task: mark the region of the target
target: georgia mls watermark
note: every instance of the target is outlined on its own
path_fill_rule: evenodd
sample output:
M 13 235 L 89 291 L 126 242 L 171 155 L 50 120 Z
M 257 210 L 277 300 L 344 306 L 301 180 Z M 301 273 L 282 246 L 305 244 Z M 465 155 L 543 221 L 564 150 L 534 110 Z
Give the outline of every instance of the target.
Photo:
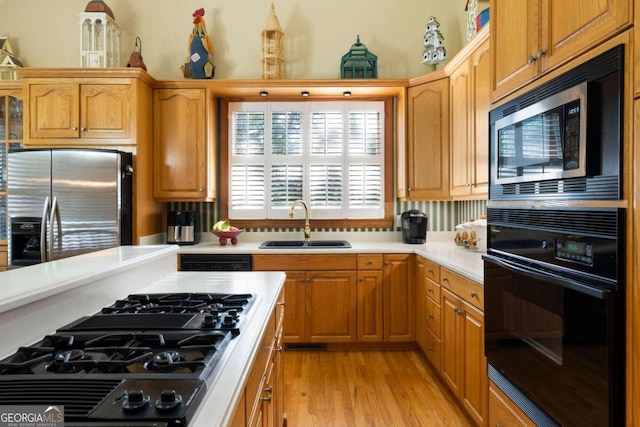
M 46 405 L 4 405 L 0 407 L 0 427 L 64 427 L 64 406 Z

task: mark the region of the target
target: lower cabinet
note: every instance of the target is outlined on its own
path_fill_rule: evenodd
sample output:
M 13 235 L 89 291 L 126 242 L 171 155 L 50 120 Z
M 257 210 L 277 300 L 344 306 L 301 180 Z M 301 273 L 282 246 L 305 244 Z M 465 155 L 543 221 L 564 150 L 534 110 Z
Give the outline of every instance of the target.
M 261 345 L 249 374 L 244 392 L 236 408 L 235 415 L 229 426 L 236 427 L 244 426 L 251 427 L 269 427 L 286 425 L 284 409 L 284 375 L 282 334 L 284 318 L 284 293 L 282 293 L 275 308 L 262 338 Z
M 480 426 L 486 425 L 488 409 L 488 380 L 486 370 L 487 365 L 484 353 L 484 296 L 482 286 L 429 260 L 417 256 L 415 272 L 418 291 L 416 301 L 416 340 L 433 366 L 440 374 L 443 381 L 459 400 L 473 420 Z
M 253 269 L 257 271 L 285 271 L 287 277 L 285 283 L 285 297 L 288 303 L 284 324 L 284 343 L 353 343 L 415 342 L 415 288 L 413 266 L 414 254 L 399 254 L 281 255 L 259 255 L 253 255 Z
M 534 427 L 537 425 L 532 421 L 494 384 L 490 381 L 489 386 L 489 426 L 502 427 Z
M 413 254 L 384 254 L 383 259 L 383 287 L 384 309 L 383 315 L 384 323 L 384 342 L 410 342 L 415 341 L 415 304 L 416 288 L 414 278 Z
M 284 343 L 342 343 L 357 342 L 357 300 L 356 255 L 342 255 L 253 255 L 253 269 L 259 271 L 285 271 L 287 276 L 285 283 L 285 297 L 288 302 L 284 323 Z

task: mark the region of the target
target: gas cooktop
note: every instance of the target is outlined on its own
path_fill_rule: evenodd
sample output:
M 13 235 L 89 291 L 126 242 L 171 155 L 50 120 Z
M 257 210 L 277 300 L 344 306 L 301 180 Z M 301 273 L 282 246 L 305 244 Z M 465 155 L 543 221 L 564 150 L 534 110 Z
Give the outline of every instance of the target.
M 228 345 L 241 331 L 243 321 L 256 297 L 251 294 L 171 293 L 167 294 L 135 294 L 104 308 L 98 313 L 77 320 L 29 346 L 19 348 L 15 353 L 0 361 L 0 405 L 21 405 L 42 404 L 64 406 L 65 422 L 88 426 L 114 426 L 151 421 L 152 425 L 187 426 L 212 379 L 214 368 Z

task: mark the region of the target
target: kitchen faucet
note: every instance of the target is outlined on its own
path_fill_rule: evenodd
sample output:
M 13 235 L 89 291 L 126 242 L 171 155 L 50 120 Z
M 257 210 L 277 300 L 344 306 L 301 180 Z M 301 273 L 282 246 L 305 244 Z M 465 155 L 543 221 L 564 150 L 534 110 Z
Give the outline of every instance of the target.
M 294 217 L 294 210 L 295 206 L 299 203 L 304 207 L 305 213 L 305 223 L 304 228 L 300 229 L 304 232 L 304 242 L 310 242 L 310 231 L 309 214 L 309 210 L 307 204 L 302 200 L 295 200 L 291 206 L 289 213 L 289 217 L 292 218 Z

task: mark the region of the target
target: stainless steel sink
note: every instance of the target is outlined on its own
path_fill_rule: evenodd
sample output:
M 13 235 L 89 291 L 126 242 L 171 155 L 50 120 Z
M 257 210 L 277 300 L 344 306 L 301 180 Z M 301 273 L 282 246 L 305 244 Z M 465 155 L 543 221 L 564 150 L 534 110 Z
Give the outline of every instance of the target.
M 258 249 L 310 249 L 314 248 L 321 249 L 329 249 L 334 248 L 336 249 L 351 248 L 350 243 L 344 240 L 315 240 L 308 242 L 300 240 L 284 240 L 280 241 L 276 240 L 262 242 Z

